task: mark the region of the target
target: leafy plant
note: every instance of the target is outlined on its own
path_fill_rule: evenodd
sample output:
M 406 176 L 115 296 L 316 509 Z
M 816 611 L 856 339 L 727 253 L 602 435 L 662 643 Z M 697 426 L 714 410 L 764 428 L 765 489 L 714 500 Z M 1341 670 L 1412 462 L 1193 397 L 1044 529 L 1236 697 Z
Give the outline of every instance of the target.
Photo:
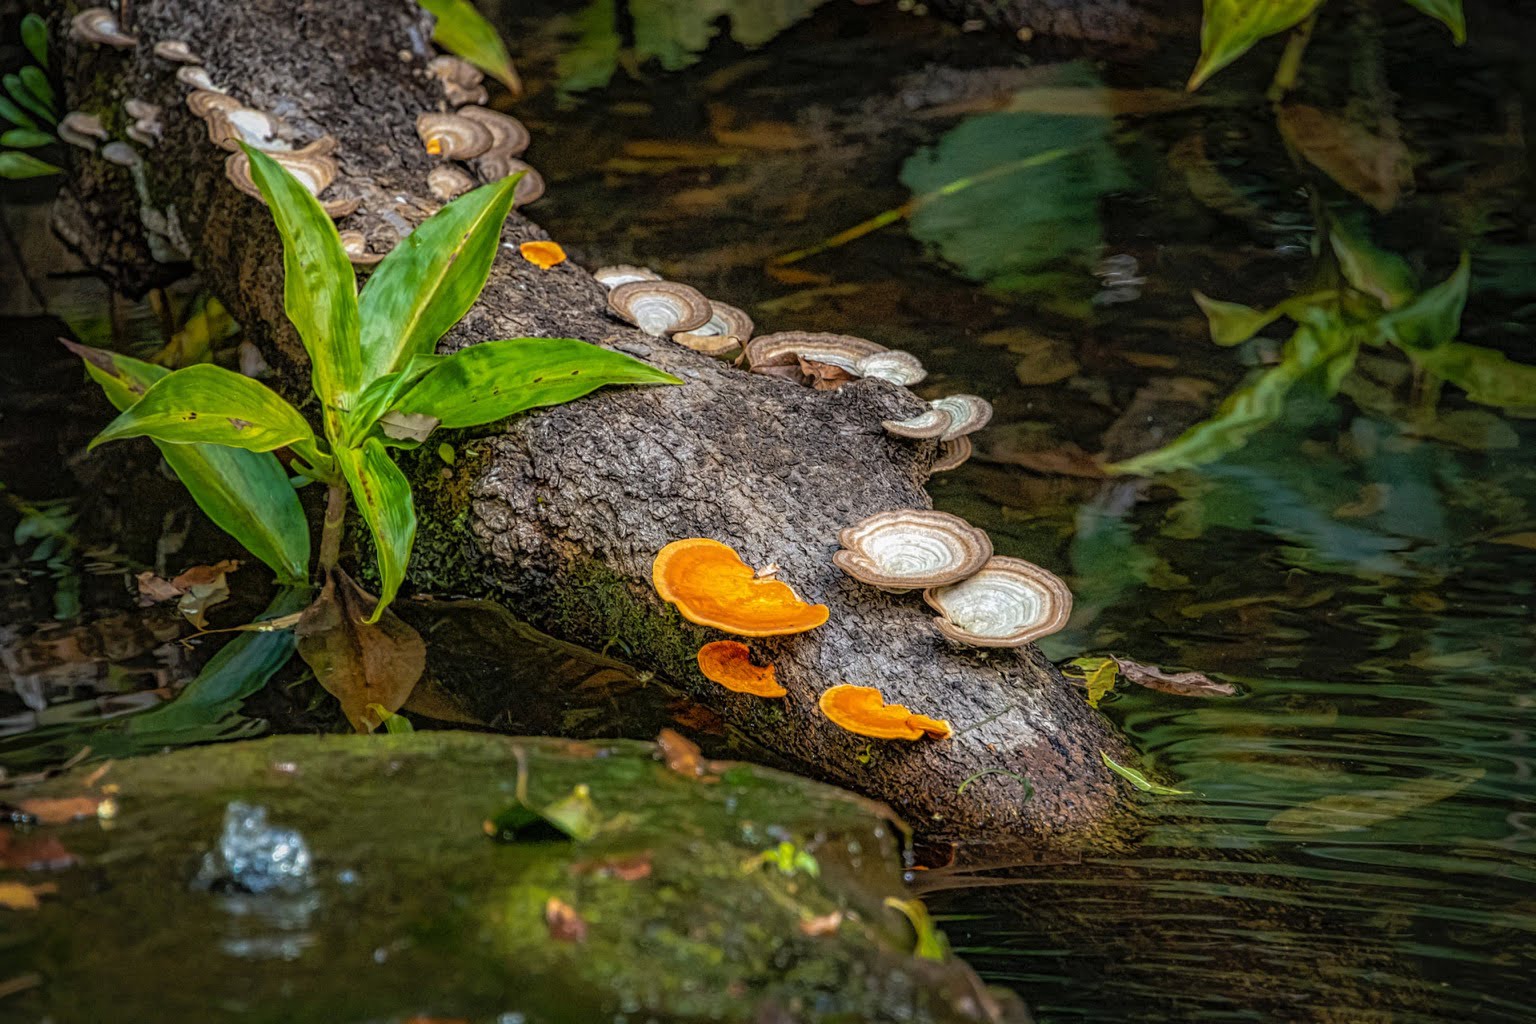
M 478 11 L 470 0 L 419 0 L 420 6 L 435 17 L 433 40 L 446 49 L 460 56 L 499 81 L 514 94 L 522 92 L 521 82 L 498 32 Z
M 322 595 L 297 623 L 301 652 L 317 651 L 312 667 L 361 731 L 377 727 L 376 702 L 392 712 L 404 702 L 420 670 L 405 679 L 391 654 L 420 643 L 412 630 L 386 611 L 405 577 L 417 524 L 410 484 L 388 449 L 413 447 L 437 428 L 485 425 L 534 407 L 564 403 L 605 385 L 682 382 L 631 357 L 574 339 L 524 338 L 486 342 L 446 357 L 433 354 L 438 339 L 468 311 L 487 281 L 517 180 L 508 178 L 463 195 L 422 224 L 381 262 L 360 293 L 334 224 L 302 183 L 260 151 L 247 148 L 254 179 L 272 211 L 284 247 L 286 311 L 312 362 L 311 382 L 321 408 L 319 433 L 298 410 L 262 383 L 209 363 L 173 371 L 100 350 L 75 347 L 120 413 L 90 445 L 134 437 L 151 437 L 209 517 L 290 582 L 309 574 L 309 527 L 277 452 L 287 451 L 293 471 L 328 488 L 318 559 Z M 336 568 L 349 495 L 369 527 L 382 589 L 376 601 Z
M 11 126 L 0 133 L 0 178 L 23 179 L 62 173 L 62 169 L 25 151 L 49 145 L 57 141 L 51 129 L 58 121 L 56 98 L 45 72 L 48 62 L 48 36 L 46 24 L 38 14 L 28 14 L 22 19 L 21 30 L 23 44 L 36 62 L 0 79 L 6 95 L 0 96 L 0 118 Z

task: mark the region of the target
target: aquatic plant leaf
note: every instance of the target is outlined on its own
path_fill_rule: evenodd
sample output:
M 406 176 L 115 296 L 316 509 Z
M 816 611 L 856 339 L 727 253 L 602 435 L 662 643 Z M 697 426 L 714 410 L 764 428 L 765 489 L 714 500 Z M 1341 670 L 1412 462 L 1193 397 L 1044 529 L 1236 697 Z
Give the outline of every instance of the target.
M 338 449 L 337 459 L 356 503 L 373 536 L 381 579 L 381 594 L 369 622 L 377 621 L 392 600 L 404 578 L 414 540 L 417 522 L 409 481 L 391 459 L 386 448 L 378 438 L 368 438 L 361 447 Z
M 0 145 L 21 149 L 35 148 L 50 144 L 55 141 L 54 136 L 45 132 L 26 128 L 12 128 L 0 134 Z
M 1523 409 L 1536 408 L 1536 366 L 1512 361 L 1496 350 L 1460 343 L 1453 343 L 1426 350 L 1408 349 L 1409 356 L 1415 364 L 1464 390 L 1469 399 L 1480 404 L 1504 408 Z
M 308 190 L 291 173 L 262 152 L 241 143 L 250 163 L 251 177 L 267 202 L 284 245 L 284 309 L 297 331 L 311 360 L 313 385 L 324 406 L 328 423 L 336 410 L 349 409 L 353 395 L 361 388 L 360 326 L 355 273 L 339 239 L 335 224 Z
M 1260 40 L 1293 27 L 1310 15 L 1322 0 L 1205 0 L 1201 36 L 1201 55 L 1186 87 L 1192 92 L 1217 72 L 1235 60 Z
M 436 20 L 432 37 L 434 41 L 494 77 L 515 95 L 522 92 L 522 84 L 498 32 L 478 11 L 469 0 L 420 0 L 420 6 L 432 14 Z
M 1380 212 L 1386 212 L 1395 206 L 1402 193 L 1412 182 L 1412 163 L 1406 146 L 1399 136 L 1376 133 L 1347 119 L 1307 105 L 1289 104 L 1279 109 L 1277 122 L 1282 134 L 1294 149 L 1341 187 Z
M 1381 317 L 1376 323 L 1384 338 L 1411 354 L 1449 344 L 1459 335 L 1461 317 L 1468 297 L 1471 265 L 1469 254 L 1464 253 L 1455 272 L 1445 281 L 1427 290 L 1399 308 Z
M 485 285 L 498 250 L 502 226 L 512 206 L 515 186 L 522 175 L 515 175 L 474 190 L 453 200 L 407 235 L 375 268 L 359 295 L 363 386 L 386 374 L 404 369 L 415 355 L 431 355 L 438 340 L 469 311 Z
M 463 428 L 493 422 L 527 409 L 565 403 L 606 385 L 633 384 L 683 384 L 681 380 L 625 354 L 575 339 L 521 338 L 486 342 L 468 347 L 442 360 L 406 394 L 392 411 L 405 414 L 422 414 L 438 417 L 443 428 Z
M 1214 680 L 1202 673 L 1194 671 L 1170 673 L 1158 667 L 1145 664 L 1117 655 L 1113 660 L 1123 676 L 1134 684 L 1159 691 L 1182 696 L 1234 696 L 1237 688 L 1231 684 Z
M 1449 776 L 1415 779 L 1397 786 L 1329 796 L 1282 811 L 1269 820 L 1266 827 L 1271 831 L 1287 835 L 1306 836 L 1365 830 L 1423 807 L 1446 799 L 1460 792 L 1481 779 L 1487 773 L 1483 767 L 1463 770 Z
M 425 669 L 425 644 L 418 633 L 366 593 L 343 570 L 332 570 L 317 600 L 304 612 L 294 629 L 299 653 L 324 688 L 338 699 L 348 720 L 359 733 L 367 733 L 382 724 L 372 707 L 380 707 L 392 714 L 403 705 Z
M 1191 791 L 1182 790 L 1160 784 L 1150 780 L 1138 770 L 1121 765 L 1112 759 L 1107 753 L 1100 751 L 1101 759 L 1106 766 L 1126 780 L 1138 789 L 1156 795 L 1188 795 Z
M 1196 289 L 1191 294 L 1207 319 L 1212 340 L 1215 344 L 1225 347 L 1235 346 L 1247 341 L 1267 326 L 1284 315 L 1281 307 L 1265 310 L 1259 310 L 1240 303 L 1212 299 Z
M 691 0 L 681 3 L 676 0 L 629 0 L 625 7 L 633 26 L 634 51 L 638 60 L 656 58 L 665 70 L 677 71 L 696 63 L 717 34 L 717 27 L 723 19 L 729 18 L 729 35 L 733 41 L 749 48 L 760 46 L 819 7 L 826 0 Z
M 1466 42 L 1466 28 L 1462 0 L 1405 0 L 1411 5 L 1427 15 L 1440 21 L 1450 29 L 1455 43 L 1460 46 Z
M 31 114 L 50 124 L 56 123 L 57 119 L 49 107 L 39 98 L 33 95 L 19 74 L 5 74 L 0 80 L 12 100 Z
M 314 446 L 314 434 L 302 415 L 268 387 L 242 375 L 212 364 L 199 364 L 173 372 L 153 383 L 139 400 L 122 413 L 89 443 L 90 450 L 110 441 L 143 436 L 174 444 L 200 443 L 222 445 L 254 452 L 269 452 L 285 446 Z
M 1114 658 L 1100 657 L 1078 657 L 1069 663 L 1070 667 L 1085 676 L 1087 702 L 1090 707 L 1097 708 L 1100 700 L 1114 689 L 1117 678 L 1117 664 Z
M 299 582 L 307 576 L 310 551 L 309 527 L 301 505 L 278 458 L 270 453 L 259 453 L 207 444 L 174 444 L 156 441 L 164 459 L 208 518 L 243 545 L 247 551 L 274 570 L 281 582 Z M 83 359 L 87 371 L 119 411 L 127 411 L 157 381 L 171 373 L 163 367 L 118 354 L 65 341 L 66 347 Z
M 11 151 L 0 153 L 0 178 L 19 180 L 64 173 L 63 169 L 26 153 Z
M 23 17 L 20 28 L 20 32 L 23 44 L 38 65 L 44 68 L 48 67 L 48 31 L 47 24 L 41 16 L 35 13 L 30 13 Z
M 593 0 L 582 11 L 572 16 L 570 23 L 575 40 L 560 48 L 555 68 L 560 92 L 566 94 L 605 86 L 617 69 L 622 43 L 617 27 L 615 0 Z
M 1411 269 L 1402 257 L 1376 247 L 1365 235 L 1361 225 L 1336 221 L 1330 225 L 1329 242 L 1344 277 L 1352 287 L 1373 297 L 1388 311 L 1397 309 L 1412 298 L 1417 289 L 1417 283 Z

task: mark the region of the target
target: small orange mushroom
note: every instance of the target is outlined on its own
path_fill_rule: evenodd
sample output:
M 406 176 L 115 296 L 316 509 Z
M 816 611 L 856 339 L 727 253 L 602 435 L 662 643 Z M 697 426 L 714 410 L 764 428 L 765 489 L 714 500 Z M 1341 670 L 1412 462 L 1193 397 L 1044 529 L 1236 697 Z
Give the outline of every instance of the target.
M 761 666 L 752 663 L 749 648 L 738 641 L 722 640 L 706 644 L 698 651 L 697 658 L 699 668 L 705 677 L 735 692 L 746 693 L 766 698 L 784 697 L 787 691 L 777 683 L 773 665 Z
M 566 260 L 566 253 L 560 245 L 551 241 L 533 241 L 519 244 L 519 253 L 528 261 L 543 270 L 548 270 Z
M 901 705 L 886 705 L 880 691 L 875 687 L 841 684 L 824 691 L 818 702 L 823 714 L 838 726 L 856 734 L 878 739 L 917 740 L 926 735 L 942 739 L 953 735 L 948 722 L 913 713 Z
M 789 585 L 774 578 L 758 578 L 729 545 L 705 538 L 689 538 L 668 543 L 658 554 L 653 564 L 652 581 L 660 597 L 676 606 L 686 620 L 742 636 L 756 637 L 795 634 L 824 625 L 830 615 L 826 606 L 804 603 Z

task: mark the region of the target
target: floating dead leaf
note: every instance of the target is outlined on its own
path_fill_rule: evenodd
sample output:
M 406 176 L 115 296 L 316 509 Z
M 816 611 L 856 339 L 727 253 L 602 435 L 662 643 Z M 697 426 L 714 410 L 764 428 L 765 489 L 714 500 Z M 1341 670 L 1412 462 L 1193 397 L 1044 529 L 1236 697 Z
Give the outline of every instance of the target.
M 612 878 L 622 881 L 636 881 L 649 877 L 653 871 L 652 857 L 649 851 L 633 855 L 608 857 L 598 860 L 572 863 L 568 869 L 572 875 L 591 875 L 599 877 Z
M 345 715 L 358 732 L 370 732 L 381 724 L 367 706 L 376 703 L 392 712 L 400 710 L 425 668 L 425 646 L 419 634 L 388 609 L 374 625 L 366 621 L 378 602 L 363 590 L 344 572 L 333 569 L 316 601 L 303 614 L 295 627 L 298 652 L 324 688 L 339 700 Z
M 1053 339 L 1041 339 L 1041 344 L 1024 354 L 1015 367 L 1015 374 L 1020 384 L 1028 386 L 1050 385 L 1068 379 L 1078 372 L 1080 365 L 1073 356 L 1072 350 L 1066 343 Z
M 567 259 L 567 255 L 560 245 L 551 241 L 533 241 L 519 244 L 519 251 L 524 259 L 543 270 L 549 270 Z
M 98 812 L 98 801 L 91 797 L 82 796 L 67 798 L 39 798 L 21 801 L 19 805 L 23 811 L 36 817 L 44 825 L 61 824 L 80 819 L 96 817 Z
M 823 391 L 837 389 L 845 383 L 857 379 L 855 375 L 845 368 L 837 365 L 803 358 L 799 358 L 799 369 L 813 389 Z
M 1124 677 L 1137 685 L 1167 693 L 1184 696 L 1232 696 L 1236 694 L 1236 687 L 1229 683 L 1214 680 L 1202 673 L 1192 671 L 1169 673 L 1155 666 L 1146 665 L 1127 658 L 1117 656 L 1113 659 Z
M 1278 118 L 1279 129 L 1293 148 L 1340 186 L 1381 212 L 1387 212 L 1396 204 L 1404 189 L 1412 184 L 1412 166 L 1408 150 L 1395 130 L 1380 135 L 1363 126 L 1307 105 L 1294 104 L 1281 107 Z
M 712 762 L 702 758 L 699 747 L 672 729 L 664 727 L 657 736 L 656 743 L 663 760 L 668 769 L 681 775 L 707 782 L 719 782 L 719 776 L 713 773 L 717 766 Z
M 63 870 L 76 864 L 76 857 L 66 849 L 57 837 L 50 835 L 36 835 L 17 837 L 9 829 L 0 830 L 0 869 L 32 871 L 50 871 Z
M 1114 658 L 1100 657 L 1081 657 L 1072 660 L 1069 664 L 1070 668 L 1083 674 L 1086 690 L 1086 699 L 1090 707 L 1097 708 L 1100 700 L 1114 689 L 1117 678 L 1117 663 Z
M 40 896 L 58 893 L 57 886 L 53 883 L 42 883 L 30 885 L 26 883 L 7 881 L 0 881 L 0 907 L 16 910 L 35 910 L 40 907 Z
M 550 938 L 556 941 L 579 943 L 584 942 L 587 936 L 587 924 L 574 907 L 553 896 L 546 901 L 544 915 Z
M 799 930 L 806 936 L 815 937 L 831 935 L 837 932 L 843 920 L 843 913 L 835 911 L 827 914 L 803 919 L 799 922 Z
M 146 570 L 137 576 L 140 607 L 146 607 L 173 599 L 177 600 L 178 610 L 198 629 L 206 628 L 206 610 L 228 599 L 229 591 L 226 576 L 238 569 L 240 562 L 233 560 L 223 560 L 213 565 L 193 566 L 168 581 Z
M 384 434 L 392 439 L 424 442 L 440 422 L 439 418 L 423 413 L 402 413 L 390 410 L 377 420 Z
M 1460 771 L 1449 776 L 1410 780 L 1395 787 L 1365 790 L 1354 793 L 1329 796 L 1282 811 L 1268 821 L 1268 830 L 1286 835 L 1305 836 L 1365 830 L 1423 807 L 1449 798 L 1481 779 L 1486 772 L 1482 767 Z

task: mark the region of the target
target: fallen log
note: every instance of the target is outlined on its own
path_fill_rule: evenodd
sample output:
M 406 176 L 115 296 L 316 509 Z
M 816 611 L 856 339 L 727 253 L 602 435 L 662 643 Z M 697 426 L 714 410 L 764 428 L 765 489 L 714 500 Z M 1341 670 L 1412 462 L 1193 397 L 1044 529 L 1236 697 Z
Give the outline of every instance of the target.
M 524 417 L 476 439 L 459 438 L 451 470 L 427 453 L 412 466 L 422 527 L 409 579 L 417 589 L 494 595 L 517 615 L 564 639 L 599 647 L 616 643 L 789 766 L 889 802 L 925 835 L 962 840 L 1105 849 L 1125 843 L 1124 785 L 1101 763 L 1100 751 L 1133 763 L 1124 743 L 1034 647 L 986 652 L 941 638 L 918 595 L 890 595 L 848 578 L 831 564 L 839 530 L 878 511 L 931 505 L 923 488 L 938 445 L 890 437 L 880 421 L 916 415 L 924 404 L 904 388 L 868 378 L 825 393 L 746 372 L 628 328 L 605 314 L 605 290 L 570 261 L 544 272 L 517 256 L 517 243 L 547 236 L 517 212 L 505 227 L 503 252 L 479 303 L 443 341 L 444 351 L 497 337 L 578 337 L 636 355 L 685 379 L 686 386 L 613 391 Z M 186 108 L 177 65 L 154 55 L 154 43 L 180 39 L 203 58 L 209 79 L 247 104 L 282 118 L 298 144 L 334 136 L 342 175 L 325 198 L 356 198 L 358 209 L 340 221 L 381 252 L 438 206 L 426 184 L 434 163 L 415 134 L 417 113 L 447 108 L 440 84 L 428 71 L 430 20 L 406 0 L 250 0 L 149 0 L 132 4 L 133 45 L 113 49 L 68 37 L 70 9 L 55 22 L 67 108 L 99 114 L 118 141 L 129 123 L 122 106 L 131 97 L 161 105 L 161 139 L 130 168 L 75 149 L 59 229 L 90 261 L 133 290 L 185 269 L 162 260 L 190 259 L 297 391 L 305 388 L 302 348 L 283 315 L 280 245 L 266 209 L 225 179 L 225 155 Z M 719 634 L 686 623 L 651 590 L 651 560 L 668 541 L 692 535 L 726 541 L 751 565 L 775 564 L 802 594 L 831 608 L 830 622 L 811 633 L 754 643 L 776 666 L 788 698 L 771 701 L 727 692 L 699 675 L 694 652 Z M 954 724 L 953 740 L 873 743 L 834 727 L 816 708 L 819 693 L 843 682 L 878 685 L 888 699 Z

